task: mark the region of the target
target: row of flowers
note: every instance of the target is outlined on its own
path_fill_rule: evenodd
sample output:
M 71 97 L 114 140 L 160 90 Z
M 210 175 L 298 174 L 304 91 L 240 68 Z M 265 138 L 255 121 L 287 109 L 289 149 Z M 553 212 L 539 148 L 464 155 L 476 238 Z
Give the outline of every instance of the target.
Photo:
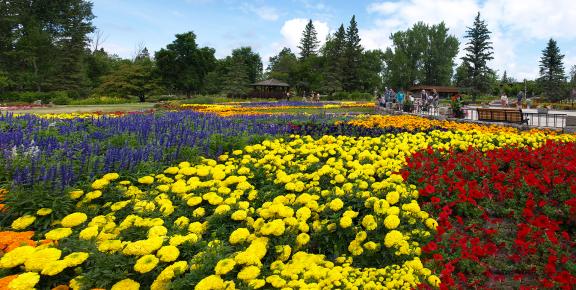
M 7 204 L 6 211 L 21 216 L 11 222 L 11 230 L 22 231 L 37 229 L 35 240 L 49 240 L 35 247 L 28 245 L 13 249 L 0 259 L 0 265 L 7 275 L 18 275 L 7 285 L 15 290 L 29 287 L 48 288 L 63 284 L 73 288 L 152 289 L 184 289 L 192 285 L 199 289 L 268 288 L 343 288 L 364 287 L 413 288 L 423 284 L 432 287 L 447 284 L 440 279 L 450 279 L 450 275 L 439 277 L 439 268 L 430 268 L 420 259 L 436 235 L 438 225 L 432 213 L 421 209 L 419 198 L 428 188 L 418 190 L 419 182 L 407 182 L 398 174 L 409 156 L 426 149 L 466 151 L 471 147 L 484 151 L 513 146 L 539 148 L 548 140 L 574 142 L 574 135 L 548 135 L 531 132 L 514 133 L 508 132 L 487 133 L 478 131 L 432 131 L 427 133 L 388 134 L 378 137 L 325 136 L 317 139 L 295 135 L 246 147 L 221 156 L 217 160 L 205 159 L 199 164 L 183 162 L 160 173 L 143 176 L 136 180 L 122 179 L 115 173 L 109 173 L 93 182 L 90 187 L 70 192 L 69 199 L 76 204 L 75 212 L 60 213 L 57 208 L 25 208 L 15 203 Z
M 574 229 L 576 224 L 576 143 L 551 143 L 538 149 L 504 148 L 482 153 L 471 148 L 463 152 L 440 152 L 430 150 L 414 154 L 408 161 L 408 166 L 401 172 L 407 181 L 418 185 L 421 195 L 419 201 L 423 209 L 438 218 L 438 232 L 433 241 L 423 247 L 425 265 L 431 265 L 433 270 L 441 273 L 444 288 L 499 288 L 532 289 L 553 288 L 572 289 L 576 282 L 576 246 Z
M 255 105 L 251 103 L 238 103 L 216 104 L 183 104 L 173 109 L 188 109 L 204 113 L 214 113 L 226 117 L 240 115 L 263 115 L 286 114 L 286 110 L 299 109 L 327 109 L 350 108 L 370 108 L 374 107 L 374 104 L 370 102 L 352 102 L 322 103 L 315 104 L 307 103 L 292 103 L 294 102 L 284 103 L 267 102 L 265 103 L 258 103 Z

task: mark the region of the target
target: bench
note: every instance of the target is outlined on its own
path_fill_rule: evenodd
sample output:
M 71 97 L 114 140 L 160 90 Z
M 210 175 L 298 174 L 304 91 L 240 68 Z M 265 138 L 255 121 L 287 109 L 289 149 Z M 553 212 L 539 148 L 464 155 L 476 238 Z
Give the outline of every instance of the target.
M 523 123 L 527 123 L 529 119 L 525 119 L 521 109 L 508 109 L 486 108 L 477 108 L 478 120 L 483 121 L 491 121 L 502 122 L 517 123 L 521 124 Z

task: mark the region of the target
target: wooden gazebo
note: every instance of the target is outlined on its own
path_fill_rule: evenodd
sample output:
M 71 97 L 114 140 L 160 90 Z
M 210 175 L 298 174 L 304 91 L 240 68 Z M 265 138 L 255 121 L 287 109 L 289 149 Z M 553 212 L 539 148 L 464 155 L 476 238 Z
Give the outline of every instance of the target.
M 249 94 L 249 97 L 254 98 L 268 98 L 283 99 L 288 97 L 288 93 L 290 88 L 290 85 L 284 82 L 280 81 L 276 79 L 268 79 L 250 85 L 255 89 Z
M 459 89 L 455 87 L 447 86 L 432 86 L 422 85 L 418 85 L 409 88 L 408 91 L 413 93 L 414 97 L 419 97 L 422 90 L 426 90 L 429 95 L 432 91 L 434 88 L 438 93 L 440 98 L 449 98 L 459 93 Z

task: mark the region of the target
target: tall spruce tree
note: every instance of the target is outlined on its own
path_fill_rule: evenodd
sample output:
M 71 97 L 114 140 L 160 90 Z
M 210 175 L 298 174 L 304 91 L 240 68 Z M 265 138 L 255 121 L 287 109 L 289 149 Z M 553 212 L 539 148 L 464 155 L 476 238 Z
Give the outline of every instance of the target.
M 317 38 L 317 33 L 313 24 L 312 20 L 309 20 L 303 32 L 299 47 L 300 51 L 300 60 L 304 60 L 311 56 L 315 56 L 317 53 L 319 42 Z
M 344 26 L 341 24 L 337 31 L 332 35 L 329 36 L 323 49 L 324 62 L 323 71 L 322 90 L 329 93 L 337 92 L 342 90 L 343 78 L 343 72 L 346 65 L 345 51 L 346 47 L 346 32 Z
M 467 54 L 461 59 L 469 64 L 469 82 L 473 90 L 473 95 L 475 96 L 481 93 L 489 92 L 490 88 L 490 76 L 493 72 L 487 65 L 488 61 L 493 60 L 493 49 L 490 37 L 491 32 L 488 29 L 484 21 L 480 17 L 480 13 L 478 12 L 472 27 L 468 27 L 464 37 L 468 39 L 465 50 Z
M 355 15 L 353 15 L 347 28 L 346 33 L 345 57 L 346 61 L 343 71 L 344 78 L 343 85 L 344 90 L 351 91 L 359 90 L 361 86 L 360 73 L 360 65 L 361 67 L 363 49 L 360 43 L 361 39 L 360 38 L 356 20 L 355 19 Z
M 565 80 L 563 61 L 564 55 L 560 53 L 560 50 L 555 39 L 550 39 L 546 47 L 542 52 L 542 56 L 540 62 L 540 76 L 539 80 L 545 95 L 555 101 L 564 98 L 563 87 Z

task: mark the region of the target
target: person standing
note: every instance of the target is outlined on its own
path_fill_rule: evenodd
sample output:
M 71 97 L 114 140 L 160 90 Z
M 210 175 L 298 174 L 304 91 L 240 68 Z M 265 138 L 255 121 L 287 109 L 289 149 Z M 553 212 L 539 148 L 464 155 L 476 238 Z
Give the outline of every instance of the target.
M 501 104 L 503 107 L 507 107 L 508 105 L 508 98 L 506 94 L 504 92 L 501 96 L 500 101 L 501 99 Z
M 517 95 L 517 106 L 520 110 L 522 107 L 522 100 L 524 96 L 523 92 L 521 91 L 519 91 Z
M 396 94 L 396 100 L 398 104 L 398 110 L 402 110 L 402 106 L 404 101 L 404 93 L 402 89 L 400 88 Z

